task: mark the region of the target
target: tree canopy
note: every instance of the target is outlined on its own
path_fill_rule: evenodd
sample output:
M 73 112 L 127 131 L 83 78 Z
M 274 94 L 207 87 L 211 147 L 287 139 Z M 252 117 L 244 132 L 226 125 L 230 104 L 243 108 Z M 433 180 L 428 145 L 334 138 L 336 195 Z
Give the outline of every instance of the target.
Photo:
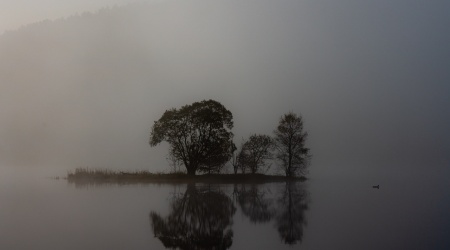
M 262 167 L 266 165 L 266 160 L 272 159 L 271 149 L 273 145 L 273 141 L 271 137 L 267 135 L 254 134 L 250 136 L 249 140 L 244 143 L 242 147 L 241 151 L 238 156 L 239 163 L 244 173 L 246 169 L 249 169 L 251 173 L 255 173 L 259 171 Z
M 203 100 L 203 101 L 184 106 L 179 109 L 173 108 L 165 111 L 161 118 L 153 124 L 149 142 L 151 146 L 155 146 L 163 141 L 167 141 L 170 146 L 170 153 L 174 158 L 182 161 L 189 175 L 195 175 L 196 171 L 207 172 L 218 171 L 231 157 L 234 144 L 232 140 L 233 134 L 231 130 L 233 126 L 233 117 L 231 112 L 218 102 L 213 100 Z

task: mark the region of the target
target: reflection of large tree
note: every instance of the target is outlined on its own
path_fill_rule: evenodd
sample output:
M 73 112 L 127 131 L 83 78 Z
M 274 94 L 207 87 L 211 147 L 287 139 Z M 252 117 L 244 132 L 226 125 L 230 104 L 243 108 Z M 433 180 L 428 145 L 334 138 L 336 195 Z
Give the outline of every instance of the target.
M 273 216 L 273 210 L 271 210 L 271 201 L 266 196 L 266 191 L 261 188 L 255 185 L 250 186 L 249 188 L 244 185 L 241 188 L 236 190 L 237 196 L 237 200 L 241 208 L 244 215 L 248 216 L 251 222 L 267 222 L 271 220 Z
M 279 200 L 279 212 L 276 221 L 277 228 L 280 236 L 286 244 L 294 244 L 302 241 L 303 233 L 303 227 L 306 223 L 304 211 L 308 209 L 307 198 L 307 194 L 305 190 L 299 186 L 299 183 L 293 182 L 287 182 L 285 187 Z
M 221 192 L 211 190 L 207 188 L 199 189 L 192 184 L 187 186 L 187 189 L 183 196 L 174 199 L 171 205 L 171 212 L 169 216 L 164 218 L 154 212 L 150 212 L 150 218 L 154 234 L 161 240 L 165 247 L 169 248 L 192 249 L 228 249 L 232 244 L 233 233 L 230 227 L 232 223 L 232 217 L 236 210 L 230 198 Z

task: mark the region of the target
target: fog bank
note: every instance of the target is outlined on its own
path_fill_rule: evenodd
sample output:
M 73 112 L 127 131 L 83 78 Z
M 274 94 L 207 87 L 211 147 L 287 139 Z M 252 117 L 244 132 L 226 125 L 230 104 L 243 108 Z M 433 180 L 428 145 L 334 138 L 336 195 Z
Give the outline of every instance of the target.
M 166 171 L 166 147 L 149 148 L 148 139 L 151 126 L 167 109 L 206 99 L 216 99 L 234 114 L 236 145 L 252 133 L 271 134 L 282 114 L 291 111 L 302 114 L 309 135 L 308 144 L 313 155 L 311 171 L 320 172 L 349 170 L 398 166 L 445 166 L 449 165 L 450 135 L 449 97 L 450 63 L 449 3 L 444 1 L 428 1 L 422 5 L 403 1 L 356 2 L 352 1 L 233 1 L 202 1 L 198 0 L 126 5 L 52 21 L 36 23 L 0 36 L 0 139 L 1 165 L 34 166 L 50 165 L 66 168 L 85 166 L 118 169 L 147 169 L 153 171 Z

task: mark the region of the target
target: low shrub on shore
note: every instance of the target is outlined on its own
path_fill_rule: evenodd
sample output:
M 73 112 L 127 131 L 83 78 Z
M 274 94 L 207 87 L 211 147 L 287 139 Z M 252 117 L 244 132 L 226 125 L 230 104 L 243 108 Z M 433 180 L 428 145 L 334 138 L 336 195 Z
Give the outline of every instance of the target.
M 210 174 L 191 176 L 181 172 L 173 173 L 152 173 L 148 171 L 143 171 L 127 172 L 104 169 L 77 168 L 74 172 L 68 172 L 67 179 L 72 182 L 101 182 L 134 183 L 140 183 L 145 182 L 149 183 L 156 182 L 197 182 L 220 183 L 231 183 L 254 182 L 260 183 L 271 182 L 300 181 L 307 180 L 303 177 L 291 177 L 257 174 Z

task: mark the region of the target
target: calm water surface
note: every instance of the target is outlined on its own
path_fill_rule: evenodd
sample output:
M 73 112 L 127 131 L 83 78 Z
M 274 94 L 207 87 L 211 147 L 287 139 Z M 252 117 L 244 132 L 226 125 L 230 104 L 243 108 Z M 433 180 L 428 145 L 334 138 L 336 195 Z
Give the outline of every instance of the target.
M 275 183 L 259 185 L 208 185 L 204 184 L 162 185 L 79 185 L 62 179 L 54 180 L 38 174 L 32 174 L 15 171 L 4 171 L 0 177 L 0 249 L 163 249 L 170 248 L 193 249 L 450 249 L 450 206 L 448 177 L 440 175 L 434 179 L 418 183 L 406 178 L 402 181 L 387 179 L 380 183 L 369 183 L 357 179 L 314 178 L 304 183 Z M 380 189 L 373 189 L 371 184 L 380 184 Z

